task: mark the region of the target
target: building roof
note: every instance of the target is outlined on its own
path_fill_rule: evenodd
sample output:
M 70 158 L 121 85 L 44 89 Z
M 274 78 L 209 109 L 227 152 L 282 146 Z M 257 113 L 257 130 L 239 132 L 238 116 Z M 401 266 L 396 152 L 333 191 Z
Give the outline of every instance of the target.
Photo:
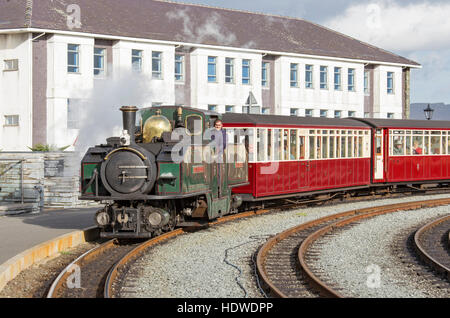
M 276 126 L 279 125 L 294 126 L 317 127 L 347 127 L 370 128 L 370 126 L 362 122 L 349 119 L 322 118 L 316 117 L 308 117 L 286 116 L 272 115 L 228 113 L 223 115 L 222 119 L 224 124 L 242 124 L 261 125 L 265 126 L 270 125 Z
M 425 120 L 417 120 L 395 119 L 363 119 L 355 118 L 354 120 L 366 123 L 370 125 L 375 128 L 398 128 L 405 129 L 403 128 L 420 129 L 450 129 L 450 121 Z
M 421 66 L 418 63 L 321 26 L 302 19 L 197 5 L 155 0 L 75 0 L 67 1 L 59 0 L 19 1 L 0 1 L 0 29 L 34 28 L 87 33 L 197 44 L 244 48 L 266 51 L 364 60 L 414 66 Z M 76 4 L 81 8 L 81 28 L 70 29 L 67 23 L 68 6 Z

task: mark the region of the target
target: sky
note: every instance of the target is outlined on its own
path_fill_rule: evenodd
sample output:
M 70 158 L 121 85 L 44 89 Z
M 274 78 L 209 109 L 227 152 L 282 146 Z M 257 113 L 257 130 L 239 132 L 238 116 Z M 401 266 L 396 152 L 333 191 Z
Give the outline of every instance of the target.
M 441 103 L 450 104 L 450 0 L 355 0 L 246 0 L 171 0 L 177 2 L 192 3 L 286 16 L 300 18 L 319 24 L 383 49 L 413 60 L 422 65 L 422 69 L 414 69 L 411 73 L 411 103 Z

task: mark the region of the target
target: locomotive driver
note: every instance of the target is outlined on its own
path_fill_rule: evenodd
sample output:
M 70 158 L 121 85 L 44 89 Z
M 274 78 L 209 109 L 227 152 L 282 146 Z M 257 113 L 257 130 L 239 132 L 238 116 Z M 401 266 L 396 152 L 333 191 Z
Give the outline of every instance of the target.
M 219 163 L 223 163 L 223 155 L 227 145 L 227 137 L 226 132 L 223 128 L 223 124 L 221 120 L 217 119 L 214 123 L 214 128 L 212 132 L 211 138 L 214 142 L 216 151 L 215 152 L 217 156 L 217 162 Z
M 211 139 L 214 143 L 217 163 L 218 177 L 218 193 L 220 198 L 222 195 L 222 181 L 224 170 L 224 150 L 226 149 L 227 141 L 226 131 L 223 128 L 223 124 L 221 120 L 217 119 L 214 123 L 214 128 L 211 134 Z

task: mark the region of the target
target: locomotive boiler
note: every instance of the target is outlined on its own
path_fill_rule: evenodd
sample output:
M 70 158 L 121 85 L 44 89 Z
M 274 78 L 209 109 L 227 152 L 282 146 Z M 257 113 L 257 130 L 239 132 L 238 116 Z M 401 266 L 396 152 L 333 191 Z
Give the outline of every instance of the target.
M 123 130 L 121 136 L 108 138 L 105 143 L 88 149 L 81 163 L 81 199 L 104 203 L 104 207 L 96 213 L 95 220 L 101 231 L 101 237 L 136 238 L 149 238 L 171 230 L 177 226 L 192 226 L 231 213 L 236 213 L 242 201 L 239 195 L 232 193 L 232 188 L 246 185 L 248 181 L 247 153 L 242 143 L 233 143 L 234 138 L 230 138 L 226 149 L 219 151 L 215 142 L 210 139 L 210 131 L 214 121 L 221 117 L 217 113 L 184 107 L 167 106 L 142 109 L 132 106 L 125 106 L 121 108 L 123 119 Z M 136 114 L 139 110 L 141 121 L 136 127 Z

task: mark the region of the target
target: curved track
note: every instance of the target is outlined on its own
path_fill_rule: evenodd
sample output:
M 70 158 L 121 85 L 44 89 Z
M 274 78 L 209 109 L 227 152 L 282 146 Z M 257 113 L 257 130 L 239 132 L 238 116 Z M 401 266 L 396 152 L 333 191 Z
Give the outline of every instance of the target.
M 114 290 L 121 273 L 129 266 L 132 261 L 138 257 L 149 248 L 189 231 L 194 229 L 182 229 L 180 228 L 157 237 L 153 239 L 137 243 L 136 242 L 120 241 L 116 239 L 108 241 L 82 255 L 70 264 L 60 273 L 51 286 L 46 298 L 107 298 L 114 297 Z M 270 212 L 267 210 L 260 210 L 233 215 L 225 217 L 210 223 L 206 226 L 212 226 L 238 219 Z
M 419 257 L 426 263 L 439 273 L 445 275 L 450 282 L 450 243 L 449 239 L 450 219 L 450 215 L 434 221 L 424 226 L 417 231 L 414 236 L 414 247 Z
M 103 297 L 104 289 L 105 276 L 114 264 L 118 261 L 128 252 L 139 244 L 135 243 L 126 243 L 113 239 L 85 253 L 70 264 L 60 273 L 51 286 L 46 298 L 94 298 Z
M 308 259 L 312 259 L 316 256 L 314 251 L 309 250 L 310 245 L 320 237 L 330 233 L 335 229 L 358 221 L 362 219 L 393 212 L 450 204 L 450 199 L 440 199 L 396 204 L 350 211 L 330 216 L 300 225 L 284 232 L 274 237 L 261 247 L 257 257 L 257 269 L 264 286 L 272 296 L 286 298 L 315 297 L 319 295 L 327 297 L 342 297 L 338 290 L 330 286 L 318 277 L 320 275 L 308 266 Z

